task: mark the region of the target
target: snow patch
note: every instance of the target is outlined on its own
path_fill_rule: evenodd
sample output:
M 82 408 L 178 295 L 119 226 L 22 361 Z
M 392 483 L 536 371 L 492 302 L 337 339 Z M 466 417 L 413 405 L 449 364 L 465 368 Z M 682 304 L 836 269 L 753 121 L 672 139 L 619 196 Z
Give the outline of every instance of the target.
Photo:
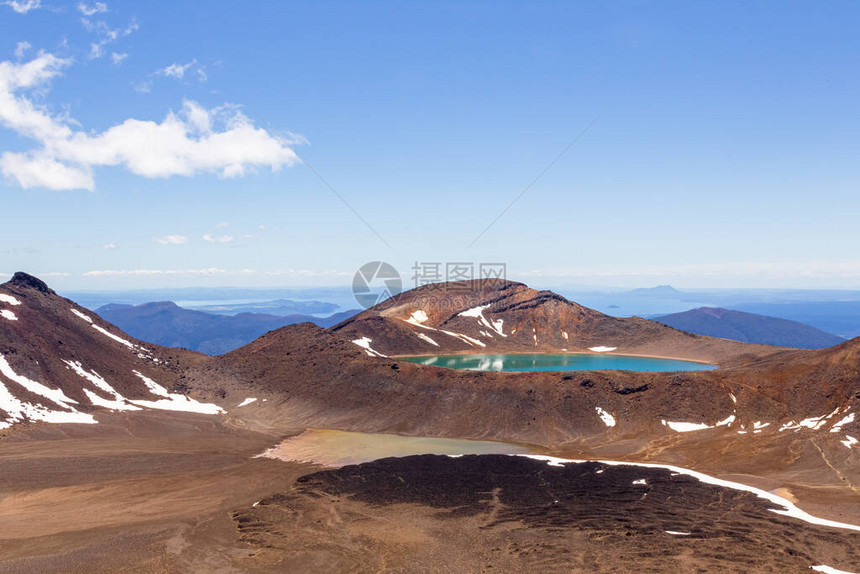
M 613 415 L 612 415 L 600 407 L 595 407 L 595 409 L 602 421 L 607 427 L 613 427 L 616 425 L 616 421 Z
M 9 428 L 15 423 L 28 420 L 35 422 L 40 421 L 57 424 L 66 423 L 89 424 L 98 424 L 92 415 L 78 412 L 74 409 L 67 411 L 54 411 L 40 405 L 22 402 L 9 392 L 6 386 L 0 380 L 0 411 L 6 412 L 6 419 L 0 421 L 0 428 Z
M 89 381 L 100 390 L 105 393 L 113 396 L 113 399 L 106 399 L 88 389 L 82 389 L 90 401 L 92 405 L 101 407 L 116 411 L 136 411 L 142 409 L 128 403 L 126 398 L 118 392 L 95 371 L 89 372 L 78 362 L 63 360 L 66 365 L 80 376 Z
M 83 313 L 82 313 L 75 309 L 70 309 L 71 312 L 91 325 L 94 329 L 113 340 L 125 346 L 138 354 L 138 358 L 148 359 L 158 363 L 159 359 L 151 357 L 151 351 L 141 346 L 134 344 L 127 340 L 112 333 L 93 322 L 92 318 Z
M 421 339 L 433 345 L 438 347 L 439 345 L 438 343 L 428 336 L 422 333 L 417 333 L 416 335 Z
M 492 305 L 488 304 L 486 305 L 478 306 L 459 313 L 458 316 L 467 317 L 476 317 L 481 324 L 497 333 L 502 337 L 506 337 L 502 330 L 503 320 L 501 319 L 490 322 L 483 314 L 484 311 Z
M 129 341 L 111 333 L 105 329 L 93 323 L 93 328 L 106 336 L 123 345 L 131 349 L 135 350 L 136 346 Z
M 237 405 L 237 408 L 240 407 L 246 406 L 258 400 L 256 399 L 258 398 L 247 398 Z
M 0 354 L 0 372 L 10 380 L 20 385 L 30 392 L 42 396 L 64 408 L 71 408 L 69 404 L 78 404 L 76 400 L 70 398 L 60 389 L 52 389 L 42 384 L 17 374 L 12 368 L 2 354 Z
M 221 414 L 225 413 L 224 409 L 212 403 L 202 403 L 181 394 L 173 393 L 169 393 L 167 389 L 135 370 L 132 372 L 143 381 L 152 394 L 163 397 L 162 399 L 154 401 L 140 400 L 131 400 L 130 402 L 139 406 L 153 409 L 196 413 L 205 414 Z
M 83 313 L 75 309 L 70 309 L 71 312 L 80 318 L 89 323 L 92 324 L 93 322 L 91 318 Z
M 810 566 L 810 570 L 811 569 L 818 572 L 822 572 L 826 574 L 857 574 L 852 572 L 841 570 L 825 565 L 818 565 L 816 566 Z
M 0 317 L 2 317 L 11 321 L 17 321 L 18 319 L 16 315 L 11 311 L 4 309 L 0 311 Z
M 406 319 L 406 322 L 419 326 L 423 326 L 422 324 L 429 319 L 425 311 L 421 310 L 415 310 L 411 315 L 409 319 Z
M 673 421 L 666 421 L 665 419 L 660 421 L 662 424 L 677 432 L 692 432 L 712 428 L 712 427 L 704 423 L 677 422 Z
M 475 346 L 486 347 L 486 344 L 476 339 L 470 337 L 464 334 L 441 330 L 441 332 L 454 337 L 462 340 L 468 344 Z
M 798 423 L 799 426 L 809 428 L 815 430 L 819 429 L 826 423 L 826 419 L 827 415 L 820 415 L 822 416 L 808 418 L 803 420 Z
M 760 429 L 766 428 L 766 427 L 770 426 L 770 423 L 763 423 L 759 421 L 755 421 L 753 424 L 753 428 L 757 430 Z
M 13 306 L 21 305 L 21 302 L 16 298 L 12 296 L 5 294 L 0 293 L 0 302 L 9 304 Z
M 24 387 L 29 391 L 43 396 L 69 410 L 63 411 L 55 411 L 40 405 L 23 402 L 12 394 L 0 379 L 0 411 L 6 412 L 6 419 L 0 419 L 0 428 L 10 428 L 14 423 L 28 421 L 40 421 L 58 424 L 62 423 L 97 424 L 95 419 L 91 414 L 81 413 L 66 403 L 77 403 L 64 395 L 61 390 L 51 389 L 41 384 L 16 374 L 7 363 L 4 357 L 0 354 L 0 371 L 5 376 Z
M 609 352 L 617 350 L 617 347 L 599 346 L 595 346 L 597 347 L 590 347 L 587 349 L 593 352 L 602 353 Z
M 735 414 L 730 415 L 730 416 L 723 420 L 718 422 L 715 426 L 717 427 L 722 426 L 728 426 L 732 424 L 736 419 L 736 418 Z
M 351 342 L 355 344 L 364 349 L 366 353 L 370 356 L 377 357 L 385 357 L 387 356 L 376 351 L 371 347 L 372 339 L 368 337 L 362 337 Z
M 859 443 L 858 439 L 852 436 L 848 435 L 846 435 L 846 439 L 841 441 L 840 441 L 845 447 L 849 448 L 849 449 L 853 447 L 853 445 Z
M 646 479 L 637 479 L 639 480 L 635 480 L 631 483 L 634 485 L 645 485 L 647 484 Z
M 691 534 L 692 533 L 686 532 L 676 531 L 666 530 L 665 533 L 675 536 L 690 536 Z
M 830 430 L 831 433 L 840 432 L 843 425 L 852 423 L 855 419 L 855 413 L 850 413 L 842 419 L 836 423 L 834 425 Z
M 132 373 L 142 380 L 152 394 L 166 398 L 168 398 L 171 396 L 167 389 L 145 376 L 141 373 L 134 369 Z

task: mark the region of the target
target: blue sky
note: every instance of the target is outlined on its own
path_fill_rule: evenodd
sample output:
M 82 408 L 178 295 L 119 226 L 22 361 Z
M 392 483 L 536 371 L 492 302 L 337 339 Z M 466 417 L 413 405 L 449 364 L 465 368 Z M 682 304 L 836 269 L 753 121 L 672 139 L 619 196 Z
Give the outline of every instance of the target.
M 315 3 L 69 2 L 18 0 L 0 4 L 0 276 L 25 269 L 66 290 L 199 285 L 345 285 L 365 261 L 386 259 L 407 275 L 414 261 L 507 262 L 508 277 L 539 285 L 565 284 L 860 288 L 858 241 L 860 158 L 860 5 L 848 2 L 612 2 L 409 2 Z M 593 121 L 593 126 L 469 249 L 469 244 Z M 327 187 L 314 170 L 368 222 L 374 233 Z

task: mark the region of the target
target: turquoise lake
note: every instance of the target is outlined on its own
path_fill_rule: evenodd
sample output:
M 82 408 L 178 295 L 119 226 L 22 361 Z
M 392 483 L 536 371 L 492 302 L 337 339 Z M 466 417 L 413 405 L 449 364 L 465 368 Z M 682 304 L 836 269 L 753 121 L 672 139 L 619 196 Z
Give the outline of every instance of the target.
M 697 371 L 715 369 L 713 365 L 681 360 L 620 355 L 580 354 L 570 354 L 452 355 L 409 357 L 399 357 L 399 359 L 415 363 L 457 369 L 516 372 L 535 371 L 618 370 L 664 372 L 671 371 Z

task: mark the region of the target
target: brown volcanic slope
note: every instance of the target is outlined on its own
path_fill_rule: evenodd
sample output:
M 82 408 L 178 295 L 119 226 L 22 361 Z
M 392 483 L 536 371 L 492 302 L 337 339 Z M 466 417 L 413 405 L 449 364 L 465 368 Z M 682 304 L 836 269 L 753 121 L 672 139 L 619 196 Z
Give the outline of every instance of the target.
M 860 438 L 860 420 L 846 421 L 860 407 L 860 338 L 827 350 L 737 354 L 726 369 L 691 373 L 582 372 L 556 373 L 480 373 L 427 367 L 368 354 L 341 334 L 306 324 L 276 330 L 234 352 L 217 358 L 141 343 L 94 317 L 84 320 L 85 310 L 58 296 L 35 278 L 20 274 L 0 288 L 0 352 L 12 375 L 0 370 L 0 401 L 24 403 L 37 412 L 95 415 L 98 425 L 52 425 L 15 419 L 13 428 L 0 429 L 0 569 L 7 571 L 200 571 L 267 568 L 264 563 L 244 560 L 257 551 L 238 540 L 257 517 L 242 514 L 255 501 L 289 491 L 295 478 L 315 470 L 314 466 L 251 458 L 286 435 L 311 426 L 359 431 L 505 440 L 528 443 L 557 456 L 664 462 L 684 466 L 796 497 L 806 511 L 854 523 L 860 514 L 860 447 L 845 446 L 851 436 Z M 160 401 L 134 370 L 170 389 L 222 405 L 229 413 L 213 416 L 151 409 L 115 412 L 93 404 L 93 396 L 125 407 L 133 400 Z M 814 532 L 788 551 L 818 556 L 829 542 Z M 662 421 L 704 423 L 715 428 L 680 434 Z M 65 360 L 104 379 L 122 398 L 75 372 Z M 293 508 L 283 510 L 273 532 L 284 531 L 297 521 Z M 745 534 L 742 526 L 713 551 L 731 556 L 732 544 Z M 336 522 L 321 522 L 321 536 L 336 536 L 340 529 Z M 331 552 L 320 551 L 317 572 L 333 565 Z M 328 497 L 317 506 L 298 510 L 305 516 L 327 511 Z M 395 516 L 395 524 L 408 524 L 409 509 Z M 590 548 L 597 554 L 615 551 L 602 543 Z M 514 315 L 505 315 L 503 332 L 509 335 Z M 0 406 L 0 421 L 10 422 L 10 413 Z M 549 312 L 554 304 L 535 306 L 536 312 Z M 597 407 L 614 418 L 609 427 Z M 259 400 L 239 408 L 249 396 Z
M 195 354 L 177 349 L 167 349 L 135 340 L 71 301 L 59 296 L 38 279 L 23 273 L 17 273 L 12 280 L 0 286 L 0 429 L 27 420 L 55 422 L 70 421 L 94 423 L 93 415 L 116 410 L 129 412 L 143 408 L 129 402 L 138 400 L 156 403 L 168 397 L 154 393 L 145 383 L 143 376 L 167 389 L 181 388 L 180 359 L 188 366 L 201 358 Z M 158 403 L 157 408 L 165 407 L 165 403 Z
M 775 351 L 776 347 L 749 344 L 691 334 L 642 318 L 615 318 L 582 306 L 550 291 L 537 291 L 519 283 L 501 280 L 476 281 L 465 289 L 449 284 L 433 284 L 408 291 L 331 328 L 352 340 L 369 338 L 372 351 L 389 356 L 404 355 L 469 353 L 554 352 L 586 352 L 593 347 L 614 347 L 616 353 L 664 356 L 719 363 L 749 355 L 757 356 Z

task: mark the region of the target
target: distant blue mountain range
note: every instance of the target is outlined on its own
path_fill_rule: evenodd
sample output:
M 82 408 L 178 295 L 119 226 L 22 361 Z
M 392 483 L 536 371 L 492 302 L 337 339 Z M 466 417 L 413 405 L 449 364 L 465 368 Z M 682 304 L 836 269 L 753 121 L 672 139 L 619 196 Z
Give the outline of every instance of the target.
M 823 331 L 811 326 L 795 321 L 739 311 L 713 307 L 702 307 L 688 311 L 655 317 L 653 320 L 678 329 L 697 334 L 730 339 L 744 342 L 813 349 L 829 347 L 844 342 L 844 338 Z
M 267 332 L 287 325 L 305 322 L 312 322 L 323 327 L 334 325 L 356 314 L 357 310 L 338 313 L 323 318 L 299 314 L 283 316 L 259 313 L 241 313 L 234 315 L 222 315 L 182 308 L 171 301 L 147 303 L 139 305 L 110 304 L 99 307 L 96 311 L 101 317 L 136 338 L 163 346 L 180 347 L 212 355 L 222 354 L 247 344 Z

